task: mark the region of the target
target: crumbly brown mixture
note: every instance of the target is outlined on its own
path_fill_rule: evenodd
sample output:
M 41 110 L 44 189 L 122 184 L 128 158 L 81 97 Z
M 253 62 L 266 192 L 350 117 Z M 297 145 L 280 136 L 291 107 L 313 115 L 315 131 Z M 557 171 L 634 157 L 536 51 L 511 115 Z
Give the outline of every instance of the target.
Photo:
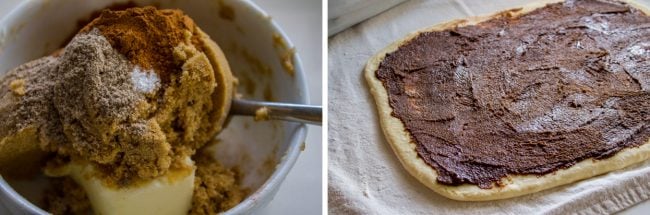
M 122 146 L 125 155 L 133 154 L 146 156 L 152 159 L 145 159 L 141 156 L 124 157 L 123 161 L 100 165 L 104 178 L 115 185 L 122 186 L 156 177 L 165 174 L 168 169 L 187 168 L 182 162 L 183 157 L 190 155 L 218 132 L 220 125 L 216 125 L 215 114 L 220 107 L 214 107 L 212 97 L 216 86 L 214 72 L 210 62 L 202 52 L 203 46 L 194 23 L 179 10 L 157 10 L 151 6 L 143 8 L 133 8 L 123 11 L 105 11 L 80 32 L 85 32 L 92 28 L 97 28 L 116 50 L 123 55 L 132 63 L 145 69 L 151 69 L 160 76 L 162 86 L 158 92 L 151 94 L 146 103 L 141 106 L 144 113 L 140 116 L 148 120 L 148 124 L 128 129 L 126 135 L 116 137 L 119 141 L 129 143 Z
M 295 74 L 295 67 L 293 63 L 293 57 L 296 51 L 295 48 L 289 48 L 286 42 L 279 33 L 273 33 L 272 37 L 273 41 L 273 47 L 277 50 L 279 54 L 278 54 L 283 67 L 288 74 L 293 77 Z
M 236 169 L 222 166 L 212 155 L 210 151 L 203 148 L 193 158 L 195 161 L 197 168 L 195 176 L 195 184 L 192 201 L 192 210 L 188 213 L 194 215 L 213 214 L 217 214 L 225 211 L 239 204 L 245 197 L 248 192 L 248 190 L 240 186 L 241 176 Z M 80 215 L 86 215 L 91 214 L 92 210 L 90 203 L 82 187 L 69 177 L 63 177 L 59 178 L 50 178 L 50 184 L 44 196 L 44 209 L 55 215 L 63 214 Z
M 43 200 L 44 204 L 43 208 L 54 215 L 85 215 L 92 214 L 92 210 L 89 199 L 87 197 L 85 192 L 82 187 L 77 184 L 74 180 L 68 177 L 64 177 L 60 178 L 50 178 L 50 185 L 46 191 Z
M 211 61 L 203 50 L 210 39 L 199 31 L 188 18 L 178 11 L 164 10 L 158 11 L 151 7 L 115 12 L 105 12 L 88 26 L 65 47 L 58 56 L 43 58 L 9 72 L 2 80 L 3 105 L 0 109 L 0 137 L 15 136 L 27 127 L 36 127 L 38 132 L 40 145 L 46 151 L 53 152 L 67 159 L 91 161 L 107 185 L 117 187 L 129 186 L 163 175 L 170 169 L 187 168 L 181 161 L 207 142 L 220 130 L 227 111 L 220 101 L 224 93 L 216 90 L 217 84 L 215 72 Z M 14 88 L 16 80 L 24 80 L 24 96 L 17 96 Z M 138 55 L 135 50 L 148 50 Z M 141 82 L 152 82 L 142 86 Z
M 262 107 L 258 109 L 255 112 L 254 120 L 257 121 L 266 121 L 270 119 L 270 115 L 269 110 L 267 107 Z
M 25 89 L 24 84 L 25 86 L 25 81 L 22 79 L 18 79 L 11 81 L 9 86 L 13 93 L 18 96 L 21 96 L 25 94 Z
M 214 214 L 223 212 L 233 207 L 241 202 L 245 197 L 248 191 L 240 186 L 239 182 L 240 174 L 234 169 L 230 169 L 223 166 L 211 155 L 209 150 L 200 150 L 193 158 L 197 166 L 192 204 L 192 210 L 188 213 L 193 215 Z
M 295 68 L 293 62 L 293 57 L 296 51 L 295 52 L 295 48 L 289 48 L 291 49 L 287 49 L 284 53 L 280 55 L 280 59 L 282 63 L 282 65 L 286 72 L 291 76 L 295 76 Z
M 24 64 L 5 74 L 0 83 L 0 97 L 2 100 L 0 107 L 0 137 L 5 137 L 15 135 L 22 129 L 28 127 L 28 125 L 33 124 L 36 119 L 43 119 L 45 114 L 42 107 L 47 106 L 45 101 L 48 95 L 53 82 L 48 80 L 52 74 L 48 73 L 40 73 L 39 70 L 50 70 L 56 58 L 50 57 L 46 57 Z M 24 86 L 26 96 L 18 96 L 14 94 L 11 86 L 13 81 L 21 79 L 25 81 Z
M 105 185 L 120 188 L 134 186 L 165 174 L 170 170 L 189 168 L 182 161 L 212 139 L 222 128 L 228 113 L 234 80 L 222 54 L 215 43 L 178 10 L 156 10 L 152 7 L 129 9 L 125 11 L 104 11 L 100 17 L 81 30 L 66 47 L 55 54 L 27 63 L 7 73 L 0 81 L 0 141 L 20 149 L 41 149 L 54 155 L 45 167 L 47 175 L 58 176 L 66 174 L 58 172 L 59 167 L 76 160 L 92 164 Z M 214 213 L 223 211 L 241 202 L 245 193 L 238 185 L 239 177 L 234 171 L 224 168 L 209 156 L 197 155 L 197 187 L 195 193 L 196 213 Z M 88 203 L 81 189 L 66 178 L 54 182 L 56 189 L 51 189 L 46 198 L 48 209 L 55 214 L 86 214 Z M 3 155 L 18 151 L 5 148 L 0 149 L 0 171 L 8 169 L 3 166 L 19 159 Z
M 157 163 L 160 156 L 150 154 L 126 152 L 123 148 L 127 146 L 144 149 L 169 148 L 164 142 L 148 144 L 144 143 L 136 144 L 120 140 L 115 136 L 126 136 L 148 122 L 138 119 L 136 106 L 144 101 L 143 95 L 135 92 L 130 77 L 132 67 L 123 56 L 116 52 L 98 31 L 92 31 L 74 38 L 58 58 L 46 57 L 27 64 L 9 72 L 2 83 L 10 81 L 9 87 L 17 80 L 23 80 L 24 96 L 11 98 L 3 97 L 2 105 L 10 107 L 0 110 L 0 126 L 7 136 L 18 136 L 31 127 L 37 128 L 41 147 L 46 151 L 55 152 L 62 156 L 92 161 L 98 164 L 123 163 L 137 173 L 153 167 L 145 163 Z M 137 165 L 125 162 L 130 160 L 148 160 Z M 155 147 L 151 144 L 163 144 Z M 2 91 L 6 95 L 8 91 Z
M 136 110 L 145 103 L 144 95 L 136 91 L 131 80 L 131 74 L 134 67 L 128 63 L 126 59 L 112 48 L 106 39 L 101 36 L 97 30 L 77 36 L 66 48 L 63 54 L 59 59 L 58 74 L 67 74 L 53 79 L 58 82 L 52 89 L 52 101 L 56 114 L 49 118 L 47 122 L 58 122 L 54 124 L 48 124 L 44 131 L 52 133 L 43 142 L 49 151 L 53 151 L 62 155 L 95 162 L 105 169 L 106 174 L 121 177 L 119 184 L 125 184 L 130 177 L 151 178 L 159 175 L 171 163 L 169 145 L 164 139 L 164 134 L 153 126 L 154 122 L 145 118 L 143 112 Z

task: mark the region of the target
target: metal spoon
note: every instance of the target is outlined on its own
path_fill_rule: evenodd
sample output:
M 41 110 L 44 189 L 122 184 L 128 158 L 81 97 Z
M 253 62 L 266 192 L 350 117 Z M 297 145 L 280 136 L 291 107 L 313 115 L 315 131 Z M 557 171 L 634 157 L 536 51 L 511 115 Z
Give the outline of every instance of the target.
M 256 116 L 256 112 L 261 109 L 266 108 L 268 118 L 273 119 L 306 123 L 316 125 L 322 125 L 322 106 L 318 106 L 299 104 L 286 103 L 270 102 L 239 99 L 233 99 L 230 114 L 237 115 L 252 116 Z

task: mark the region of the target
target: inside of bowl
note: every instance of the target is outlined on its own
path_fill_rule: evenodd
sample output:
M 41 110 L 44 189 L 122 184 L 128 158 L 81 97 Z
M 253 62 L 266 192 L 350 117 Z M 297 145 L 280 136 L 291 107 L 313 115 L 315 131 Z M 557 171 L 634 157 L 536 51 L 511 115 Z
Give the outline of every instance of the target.
M 234 1 L 222 0 L 218 1 L 212 0 L 179 1 L 169 0 L 153 1 L 149 0 L 133 1 L 137 6 L 152 5 L 162 8 L 176 8 L 181 9 L 192 18 L 223 50 L 234 74 L 239 80 L 238 91 L 243 98 L 259 100 L 305 103 L 306 99 L 300 78 L 289 67 L 294 66 L 295 58 L 292 49 L 282 36 L 270 23 L 270 17 L 253 11 L 252 7 Z M 66 41 L 79 28 L 78 21 L 87 19 L 91 13 L 115 4 L 126 3 L 126 1 L 78 0 L 72 1 L 58 0 L 25 3 L 22 13 L 9 15 L 4 25 L 0 27 L 0 72 L 3 73 L 22 63 L 44 56 L 63 46 Z M 266 182 L 285 157 L 285 153 L 292 147 L 297 147 L 303 140 L 297 143 L 293 136 L 302 126 L 298 124 L 272 121 L 264 122 L 256 122 L 250 117 L 232 117 L 225 130 L 216 137 L 222 142 L 215 147 L 216 158 L 228 167 L 236 167 L 243 176 L 242 185 L 252 191 L 256 190 Z M 31 185 L 15 184 L 18 192 L 25 192 L 19 187 L 32 187 Z

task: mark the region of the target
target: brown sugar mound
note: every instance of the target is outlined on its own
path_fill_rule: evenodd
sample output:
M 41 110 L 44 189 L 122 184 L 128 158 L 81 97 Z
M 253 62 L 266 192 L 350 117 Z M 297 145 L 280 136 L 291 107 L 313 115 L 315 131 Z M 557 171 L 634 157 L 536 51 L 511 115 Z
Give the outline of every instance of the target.
M 183 164 L 184 157 L 192 155 L 195 151 L 213 138 L 221 130 L 227 116 L 233 91 L 234 80 L 231 74 L 225 58 L 219 47 L 204 33 L 194 25 L 193 21 L 178 10 L 157 10 L 152 7 L 126 9 L 125 11 L 104 11 L 100 16 L 85 27 L 81 32 L 97 28 L 110 43 L 112 47 L 127 58 L 135 66 L 153 70 L 161 79 L 161 86 L 157 92 L 148 96 L 147 102 L 139 105 L 140 116 L 148 121 L 145 126 L 128 127 L 116 138 L 119 142 L 118 156 L 114 161 L 97 164 L 100 175 L 111 185 L 122 187 L 127 186 L 163 175 L 170 169 L 190 168 Z
M 157 10 L 152 7 L 130 9 L 123 11 L 104 11 L 101 16 L 84 28 L 58 55 L 42 58 L 10 71 L 0 81 L 0 154 L 17 154 L 0 158 L 0 171 L 13 170 L 12 166 L 18 166 L 14 157 L 23 157 L 38 148 L 57 155 L 57 160 L 88 162 L 94 166 L 98 175 L 106 185 L 113 187 L 125 187 L 135 185 L 166 174 L 170 169 L 191 168 L 184 164 L 183 159 L 212 139 L 222 129 L 229 110 L 235 81 L 224 56 L 219 47 L 186 16 L 177 10 Z M 24 95 L 18 95 L 12 91 L 11 83 L 21 79 Z M 46 173 L 57 177 L 56 167 L 66 163 L 50 162 Z M 25 134 L 37 133 L 38 137 L 23 142 Z
M 45 196 L 46 209 L 55 214 L 89 214 L 90 204 L 83 190 L 59 168 L 73 162 L 92 165 L 95 174 L 86 177 L 97 177 L 107 186 L 114 188 L 133 187 L 164 175 L 172 170 L 192 168 L 183 161 L 212 140 L 223 127 L 227 117 L 236 81 L 220 48 L 186 16 L 178 10 L 157 10 L 152 7 L 128 9 L 124 11 L 106 11 L 77 34 L 66 47 L 51 55 L 20 66 L 0 78 L 0 173 L 12 172 L 18 169 L 39 169 L 43 158 L 48 159 L 44 169 L 46 175 L 54 177 L 52 186 Z M 203 152 L 194 157 L 197 166 L 193 214 L 213 214 L 224 211 L 236 205 L 245 197 L 246 191 L 239 186 L 240 177 L 237 172 L 222 166 L 212 157 Z
M 209 150 L 202 150 L 193 157 L 197 166 L 192 203 L 192 207 L 189 214 L 196 215 L 215 214 L 226 211 L 240 203 L 244 198 L 248 191 L 239 185 L 240 177 L 237 171 L 224 167 L 210 155 Z

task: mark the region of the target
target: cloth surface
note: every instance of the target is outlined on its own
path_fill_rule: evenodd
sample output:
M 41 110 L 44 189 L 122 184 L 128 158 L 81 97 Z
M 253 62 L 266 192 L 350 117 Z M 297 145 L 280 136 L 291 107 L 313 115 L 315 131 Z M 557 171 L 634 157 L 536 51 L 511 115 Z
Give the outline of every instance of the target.
M 522 0 L 493 0 L 489 1 L 453 0 L 410 0 L 329 38 L 328 59 L 329 131 L 328 140 L 329 172 L 328 197 L 330 214 L 535 214 L 612 214 L 650 198 L 650 160 L 624 169 L 574 183 L 511 199 L 482 202 L 464 202 L 451 200 L 437 194 L 420 183 L 405 170 L 386 141 L 379 125 L 376 108 L 363 75 L 363 69 L 368 59 L 381 49 L 411 32 L 442 22 L 474 15 L 485 15 L 506 9 L 522 6 L 529 2 Z M 637 0 L 648 8 L 650 0 Z
M 355 24 L 384 11 L 406 0 L 328 0 L 328 35 L 333 35 Z

